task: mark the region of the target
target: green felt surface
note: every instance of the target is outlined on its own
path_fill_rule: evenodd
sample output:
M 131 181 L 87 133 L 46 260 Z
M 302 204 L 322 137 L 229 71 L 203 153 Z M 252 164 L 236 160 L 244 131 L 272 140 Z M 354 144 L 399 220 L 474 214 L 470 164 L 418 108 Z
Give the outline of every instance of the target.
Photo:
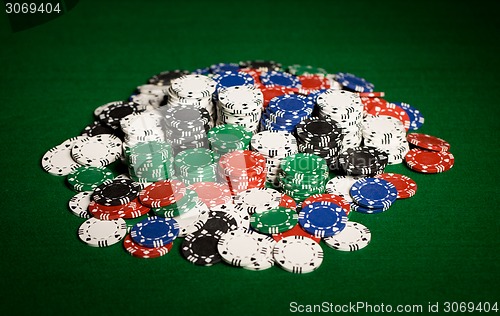
M 492 1 L 332 1 L 253 1 L 249 3 L 194 1 L 83 1 L 62 17 L 23 32 L 11 33 L 5 15 L 0 12 L 0 120 L 1 267 L 0 310 L 9 315 L 28 314 L 94 314 L 109 315 L 151 313 L 169 315 L 287 315 L 291 300 L 304 304 L 362 302 L 392 304 L 422 304 L 426 309 L 428 302 L 463 301 L 499 301 L 499 219 L 498 204 L 499 110 L 498 101 L 500 61 L 498 57 L 499 24 Z M 108 248 L 92 248 L 80 242 L 75 232 L 83 221 L 69 213 L 67 202 L 73 194 L 65 185 L 65 179 L 47 174 L 40 168 L 40 159 L 46 150 L 79 133 L 92 119 L 92 109 L 106 102 L 125 98 L 151 75 L 164 70 L 177 68 L 192 69 L 218 63 L 260 58 L 276 60 L 284 64 L 309 64 L 322 67 L 331 72 L 348 71 L 368 79 L 392 101 L 408 102 L 419 108 L 426 118 L 422 131 L 448 140 L 456 160 L 453 170 L 437 175 L 416 174 L 400 164 L 386 169 L 411 176 L 419 185 L 415 198 L 397 201 L 386 213 L 375 215 L 353 214 L 352 219 L 368 226 L 372 232 L 372 243 L 362 251 L 351 253 L 338 252 L 322 244 L 325 254 L 323 265 L 315 272 L 305 275 L 294 275 L 277 268 L 255 273 L 221 264 L 207 268 L 193 266 L 180 256 L 178 239 L 172 253 L 155 260 L 139 260 L 128 255 L 119 244 Z

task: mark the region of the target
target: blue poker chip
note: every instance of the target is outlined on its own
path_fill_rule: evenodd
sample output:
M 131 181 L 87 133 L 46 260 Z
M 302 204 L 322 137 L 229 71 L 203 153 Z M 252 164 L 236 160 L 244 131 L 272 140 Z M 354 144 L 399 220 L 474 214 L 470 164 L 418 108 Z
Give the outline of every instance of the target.
M 352 186 L 350 190 L 350 194 L 354 202 L 359 205 L 367 208 L 378 209 L 388 209 L 397 198 L 397 189 L 393 184 L 385 180 L 376 178 L 363 178 L 356 181 Z
M 424 118 L 420 111 L 414 107 L 406 103 L 398 102 L 394 102 L 392 103 L 400 107 L 408 114 L 410 121 L 410 130 L 418 130 L 424 123 Z
M 388 209 L 380 208 L 369 208 L 361 206 L 353 202 L 354 203 L 350 203 L 350 207 L 351 211 L 355 211 L 359 213 L 368 214 L 375 214 L 384 212 Z
M 163 218 L 152 216 L 136 224 L 131 230 L 130 235 L 134 242 L 135 242 L 142 246 L 152 248 L 164 246 L 172 242 L 179 234 L 179 224 L 173 219 Z
M 192 74 L 210 75 L 209 74 L 211 73 L 210 68 L 206 67 L 207 68 L 200 68 L 193 71 L 192 70 Z
M 214 74 L 222 73 L 228 71 L 232 72 L 236 72 L 239 71 L 240 67 L 239 64 L 233 63 L 219 63 L 210 66 L 210 71 Z
M 260 122 L 260 125 L 261 131 L 263 130 L 278 131 L 286 131 L 292 133 L 293 133 L 295 129 L 295 126 L 282 126 L 274 124 L 275 123 L 265 121 L 265 118 L 263 117 Z
M 350 90 L 352 90 L 358 92 L 373 92 L 374 90 L 374 86 L 372 83 L 368 82 L 363 78 L 361 78 L 349 73 L 344 73 L 340 72 L 336 74 L 337 78 L 336 82 L 337 81 L 344 87 Z
M 328 237 L 333 236 L 341 232 L 345 227 L 348 219 L 344 209 L 340 206 L 334 203 L 323 201 L 319 202 L 316 202 L 309 204 L 302 209 L 299 214 L 299 223 L 304 230 L 317 237 Z
M 234 71 L 226 71 L 217 74 L 213 78 L 217 83 L 217 90 L 234 86 L 250 85 L 254 85 L 254 79 L 250 74 L 242 72 Z
M 276 71 L 272 71 L 270 72 L 266 72 L 261 74 L 260 79 L 262 84 L 266 86 L 282 86 L 292 88 L 300 88 L 301 86 L 300 80 L 295 76 L 289 73 L 280 72 Z
M 298 124 L 304 119 L 309 116 L 302 116 L 290 114 L 283 117 L 279 116 L 276 116 L 274 113 L 266 111 L 262 114 L 266 116 L 266 119 L 274 123 L 289 123 L 297 125 Z
M 278 96 L 272 99 L 266 109 L 268 112 L 272 112 L 276 116 L 284 117 L 287 116 L 300 116 L 304 117 L 309 116 L 312 114 L 314 107 L 314 103 L 312 99 L 306 96 L 301 95 L 297 94 L 287 94 L 285 95 Z

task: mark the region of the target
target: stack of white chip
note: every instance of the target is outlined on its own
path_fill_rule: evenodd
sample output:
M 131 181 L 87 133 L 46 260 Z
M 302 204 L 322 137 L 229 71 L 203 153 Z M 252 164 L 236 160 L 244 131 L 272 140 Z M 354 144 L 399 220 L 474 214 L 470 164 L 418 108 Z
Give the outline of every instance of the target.
M 167 90 L 168 99 L 167 103 L 169 107 L 173 107 L 181 105 L 191 105 L 200 108 L 204 108 L 209 112 L 213 123 L 216 113 L 215 107 L 212 101 L 212 96 L 216 89 L 216 82 L 212 79 L 206 76 L 198 74 L 189 74 L 191 75 L 186 75 L 171 81 L 171 85 Z
M 343 129 L 344 137 L 342 143 L 343 150 L 360 146 L 362 139 L 362 134 L 360 130 L 363 117 L 363 105 L 359 96 L 355 93 L 344 90 L 329 89 L 323 93 L 319 94 L 316 100 L 316 102 L 319 108 L 319 114 L 323 117 L 329 117 L 338 122 Z
M 140 142 L 157 141 L 161 142 L 165 141 L 165 132 L 163 127 L 164 125 L 164 119 L 161 113 L 156 110 L 150 110 L 148 111 L 129 115 L 123 118 L 120 122 L 121 127 L 125 135 L 124 142 L 129 146 L 133 146 Z
M 266 178 L 266 182 L 273 184 L 278 184 L 278 175 L 281 170 L 281 160 L 284 158 L 292 155 L 298 153 L 298 148 L 296 138 L 291 133 L 284 131 L 265 130 L 253 135 L 250 145 L 252 150 L 258 152 L 264 156 L 266 160 L 266 169 L 267 173 Z
M 263 95 L 260 89 L 254 86 L 246 85 L 234 86 L 222 89 L 218 91 L 217 111 L 218 115 L 217 120 L 217 125 L 224 124 L 236 124 L 244 127 L 248 130 L 256 133 L 259 125 L 263 103 Z
M 382 116 L 374 116 L 368 115 L 363 119 L 362 126 L 362 132 L 365 146 L 375 147 L 387 153 L 388 155 L 388 164 L 398 164 L 403 162 L 405 156 L 409 150 L 409 145 L 406 139 L 406 131 L 402 122 L 395 118 L 388 116 L 380 115 Z

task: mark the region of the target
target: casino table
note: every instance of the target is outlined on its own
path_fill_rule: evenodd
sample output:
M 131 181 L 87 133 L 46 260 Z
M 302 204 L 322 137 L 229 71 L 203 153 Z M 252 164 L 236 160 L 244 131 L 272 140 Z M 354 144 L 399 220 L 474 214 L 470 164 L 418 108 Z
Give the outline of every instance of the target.
M 1 148 L 1 283 L 0 308 L 5 315 L 37 314 L 106 315 L 154 314 L 173 315 L 281 315 L 302 311 L 315 304 L 338 306 L 362 303 L 374 306 L 421 305 L 426 315 L 430 304 L 438 304 L 441 315 L 447 303 L 498 304 L 499 299 L 500 265 L 498 158 L 500 154 L 498 92 L 500 88 L 499 25 L 493 1 L 266 1 L 80 1 L 57 18 L 23 30 L 13 31 L 7 14 L 0 14 Z M 426 122 L 419 131 L 446 139 L 456 160 L 453 169 L 440 174 L 420 174 L 412 171 L 403 164 L 387 166 L 386 171 L 408 175 L 419 184 L 415 197 L 397 201 L 387 212 L 372 215 L 356 213 L 350 218 L 367 226 L 372 231 L 371 245 L 357 252 L 339 252 L 322 243 L 325 258 L 318 270 L 307 274 L 293 274 L 276 267 L 256 273 L 224 264 L 198 268 L 182 258 L 179 252 L 181 240 L 176 240 L 172 252 L 158 259 L 141 260 L 127 254 L 120 243 L 106 248 L 90 248 L 77 238 L 77 230 L 83 220 L 71 214 L 66 206 L 73 193 L 62 178 L 44 172 L 39 163 L 46 150 L 79 133 L 93 120 L 92 111 L 104 103 L 127 98 L 137 85 L 143 84 L 152 74 L 171 69 L 194 69 L 220 62 L 235 62 L 254 59 L 271 59 L 286 65 L 295 64 L 320 66 L 333 73 L 340 71 L 354 73 L 374 83 L 377 91 L 385 91 L 387 100 L 411 103 L 423 113 Z M 370 310 L 360 309 L 357 314 L 374 314 Z M 338 314 L 355 314 L 353 309 Z

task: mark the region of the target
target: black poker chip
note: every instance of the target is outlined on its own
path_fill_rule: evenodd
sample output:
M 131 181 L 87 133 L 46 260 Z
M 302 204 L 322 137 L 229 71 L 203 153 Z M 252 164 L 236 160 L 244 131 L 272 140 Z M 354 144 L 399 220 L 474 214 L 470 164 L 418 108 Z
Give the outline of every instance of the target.
M 116 179 L 109 181 L 105 182 L 97 187 L 94 191 L 92 195 L 92 199 L 97 203 L 101 205 L 108 206 L 114 206 L 123 205 L 129 203 L 136 198 L 137 198 L 142 188 L 140 184 L 128 179 Z
M 350 148 L 339 155 L 338 160 L 339 167 L 348 175 L 357 175 L 372 176 L 382 173 L 388 163 L 388 157 L 386 153 L 374 147 L 360 146 L 362 147 Z
M 240 62 L 240 68 L 250 68 L 265 72 L 272 71 L 279 71 L 283 68 L 281 64 L 274 61 L 268 60 L 248 60 L 250 61 Z
M 81 134 L 83 136 L 90 136 L 90 137 L 103 134 L 114 134 L 115 130 L 105 125 L 99 121 L 95 121 L 92 123 L 85 127 Z
M 181 246 L 181 253 L 187 260 L 196 265 L 205 266 L 209 266 L 221 262 L 222 259 L 218 251 L 217 245 L 221 237 L 222 233 L 220 231 L 210 232 L 205 230 L 201 230 L 186 236 Z
M 121 102 L 116 102 L 103 110 L 99 115 L 99 119 L 102 123 L 111 128 L 116 129 L 120 128 L 120 120 L 128 115 L 141 112 L 139 104 L 132 102 L 119 101 Z
M 203 226 L 203 230 L 210 232 L 217 232 L 225 233 L 229 231 L 237 228 L 237 222 L 231 214 L 225 212 L 219 211 L 210 211 L 208 219 Z

